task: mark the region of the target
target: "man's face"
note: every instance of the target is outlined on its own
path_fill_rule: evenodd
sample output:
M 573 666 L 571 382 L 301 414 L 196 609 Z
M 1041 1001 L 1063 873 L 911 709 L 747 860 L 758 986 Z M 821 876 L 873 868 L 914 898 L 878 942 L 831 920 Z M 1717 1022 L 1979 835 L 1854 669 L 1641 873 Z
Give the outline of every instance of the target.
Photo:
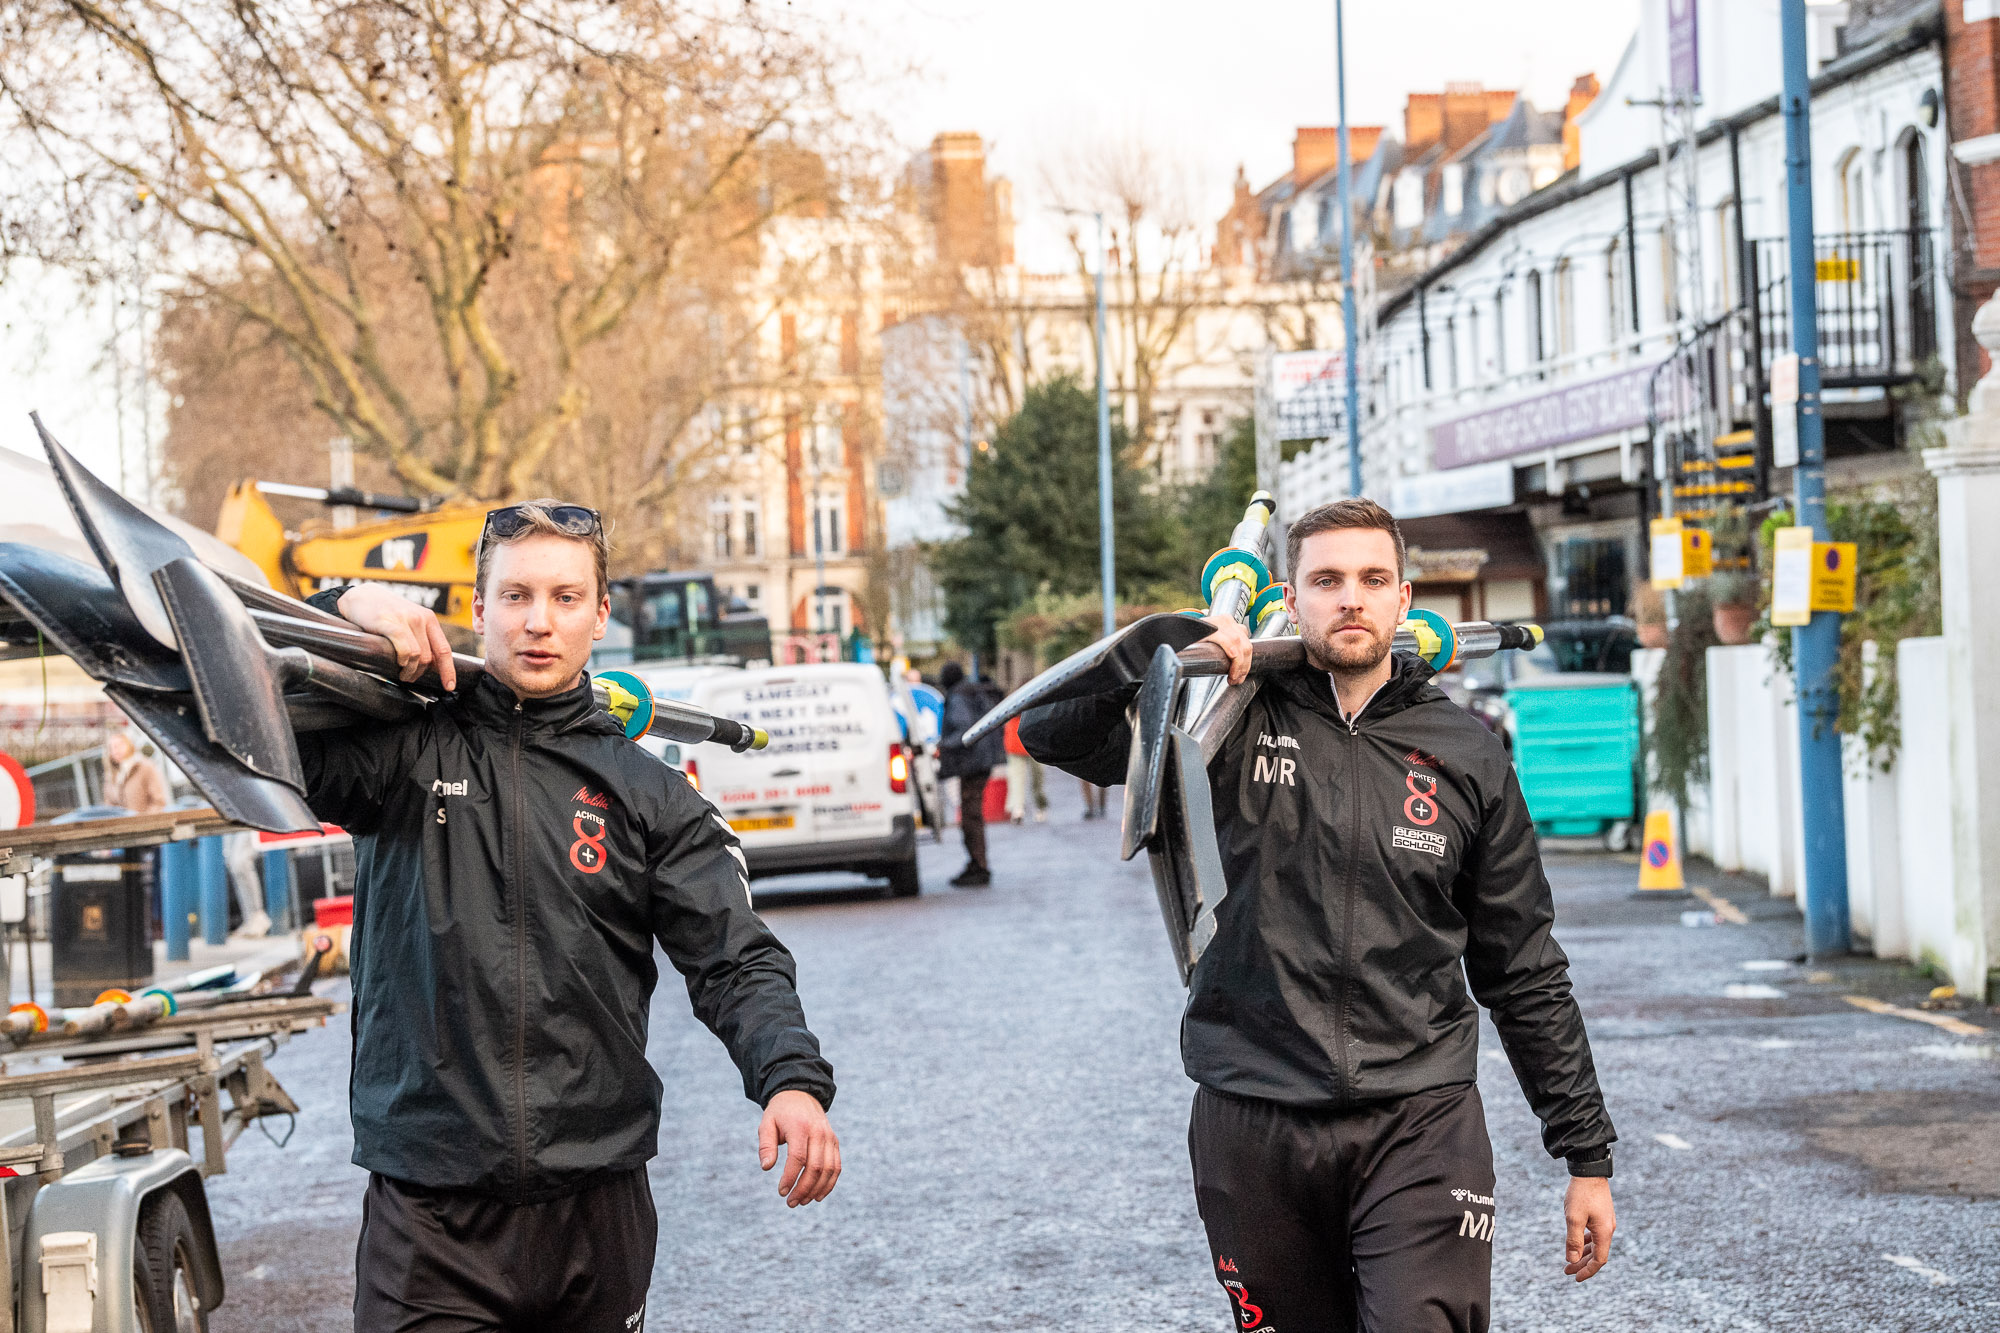
M 609 600 L 598 592 L 593 551 L 587 543 L 540 533 L 494 548 L 485 585 L 474 594 L 474 629 L 485 636 L 487 670 L 522 699 L 552 696 L 573 687 L 588 661 L 592 643 L 605 635 Z
M 1303 542 L 1292 580 L 1286 587 L 1286 602 L 1313 664 L 1325 671 L 1366 672 L 1380 664 L 1390 651 L 1394 633 L 1409 612 L 1411 587 L 1399 577 L 1394 539 L 1381 529 L 1334 529 L 1313 534 Z

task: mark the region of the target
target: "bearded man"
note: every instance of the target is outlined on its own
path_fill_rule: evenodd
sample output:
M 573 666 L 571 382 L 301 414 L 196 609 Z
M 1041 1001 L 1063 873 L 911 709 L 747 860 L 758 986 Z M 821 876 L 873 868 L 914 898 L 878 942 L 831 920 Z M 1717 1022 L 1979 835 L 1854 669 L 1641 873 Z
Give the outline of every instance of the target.
M 1217 934 L 1193 970 L 1182 1030 L 1184 1069 L 1197 1084 L 1189 1135 L 1196 1199 L 1237 1329 L 1289 1333 L 1483 1333 L 1488 1327 L 1496 1175 L 1477 1088 L 1478 1002 L 1488 1008 L 1551 1154 L 1569 1165 L 1564 1273 L 1583 1282 L 1607 1262 L 1615 1221 L 1609 1185 L 1614 1138 L 1562 952 L 1552 937 L 1553 902 L 1520 786 L 1501 742 L 1432 684 L 1425 664 L 1390 647 L 1412 604 L 1403 541 L 1392 516 L 1373 501 L 1352 498 L 1311 510 L 1289 528 L 1286 603 L 1307 649 L 1306 665 L 1269 676 L 1209 769 L 1215 825 L 1228 891 L 1217 910 Z M 1035 757 L 1097 784 L 1122 781 L 1131 737 L 1125 710 L 1137 689 L 1044 707 L 1026 715 L 1019 735 Z M 1242 682 L 1252 657 L 1244 626 L 1229 621 L 1212 635 Z

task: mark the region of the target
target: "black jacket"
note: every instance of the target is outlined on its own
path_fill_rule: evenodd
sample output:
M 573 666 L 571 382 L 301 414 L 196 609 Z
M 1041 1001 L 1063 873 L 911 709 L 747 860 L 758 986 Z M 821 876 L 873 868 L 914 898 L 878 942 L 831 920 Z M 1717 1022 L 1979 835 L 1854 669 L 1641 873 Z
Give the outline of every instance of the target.
M 738 840 L 684 777 L 629 740 L 593 700 L 588 681 L 557 697 L 522 702 L 490 676 L 406 723 L 299 736 L 311 808 L 355 835 L 357 865 L 352 957 L 354 1049 L 350 1096 L 357 1166 L 416 1185 L 477 1191 L 517 1201 L 569 1193 L 606 1171 L 639 1165 L 656 1155 L 662 1083 L 646 1059 L 648 1003 L 656 983 L 655 939 L 685 979 L 695 1013 L 723 1040 L 755 1102 L 794 1087 L 831 1102 L 833 1076 L 802 1016 L 791 957 L 753 912 Z
M 1006 763 L 1004 735 L 998 730 L 968 748 L 963 742 L 963 734 L 1001 700 L 998 690 L 986 682 L 966 679 L 952 689 L 945 702 L 940 739 L 940 778 L 948 779 L 987 773 Z
M 1217 933 L 1193 972 L 1182 1032 L 1183 1065 L 1195 1082 L 1225 1093 L 1309 1108 L 1343 1108 L 1475 1080 L 1478 1024 L 1473 998 L 1488 1007 L 1552 1156 L 1597 1159 L 1614 1139 L 1562 951 L 1552 937 L 1553 907 L 1530 817 L 1507 753 L 1497 739 L 1429 682 L 1428 667 L 1399 653 L 1391 679 L 1350 724 L 1342 721 L 1327 673 L 1309 668 L 1268 677 L 1236 731 L 1209 767 L 1216 827 L 1228 891 L 1217 913 Z M 1020 738 L 1035 757 L 1100 785 L 1124 780 L 1130 735 L 1123 697 L 1101 696 L 1031 711 Z

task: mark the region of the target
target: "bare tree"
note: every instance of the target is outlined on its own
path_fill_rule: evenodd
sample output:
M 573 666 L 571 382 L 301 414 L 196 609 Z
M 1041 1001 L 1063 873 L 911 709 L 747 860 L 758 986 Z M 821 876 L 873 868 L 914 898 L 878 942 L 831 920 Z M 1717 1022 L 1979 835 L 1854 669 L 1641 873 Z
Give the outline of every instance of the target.
M 499 498 L 537 489 L 559 444 L 627 467 L 609 490 L 656 503 L 672 481 L 665 457 L 687 435 L 761 316 L 744 308 L 738 278 L 758 265 L 760 231 L 777 216 L 841 207 L 853 140 L 836 93 L 844 68 L 825 40 L 754 3 L 701 14 L 662 0 L 630 0 L 602 9 L 554 0 L 299 0 L 273 7 L 226 0 L 0 0 L 0 103 L 21 169 L 0 197 L 12 235 L 44 238 L 42 253 L 86 267 L 93 252 L 91 199 L 148 198 L 166 223 L 162 279 L 175 296 L 284 355 L 326 424 L 417 492 Z

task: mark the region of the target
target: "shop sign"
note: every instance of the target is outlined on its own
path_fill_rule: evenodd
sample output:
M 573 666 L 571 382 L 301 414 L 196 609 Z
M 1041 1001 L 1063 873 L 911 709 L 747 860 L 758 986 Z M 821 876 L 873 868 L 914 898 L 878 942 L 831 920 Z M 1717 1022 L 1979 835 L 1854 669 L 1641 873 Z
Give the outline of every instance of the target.
M 1650 415 L 1651 385 L 1658 366 L 1651 365 L 1568 387 L 1431 427 L 1435 467 L 1446 470 L 1514 456 L 1646 425 Z

